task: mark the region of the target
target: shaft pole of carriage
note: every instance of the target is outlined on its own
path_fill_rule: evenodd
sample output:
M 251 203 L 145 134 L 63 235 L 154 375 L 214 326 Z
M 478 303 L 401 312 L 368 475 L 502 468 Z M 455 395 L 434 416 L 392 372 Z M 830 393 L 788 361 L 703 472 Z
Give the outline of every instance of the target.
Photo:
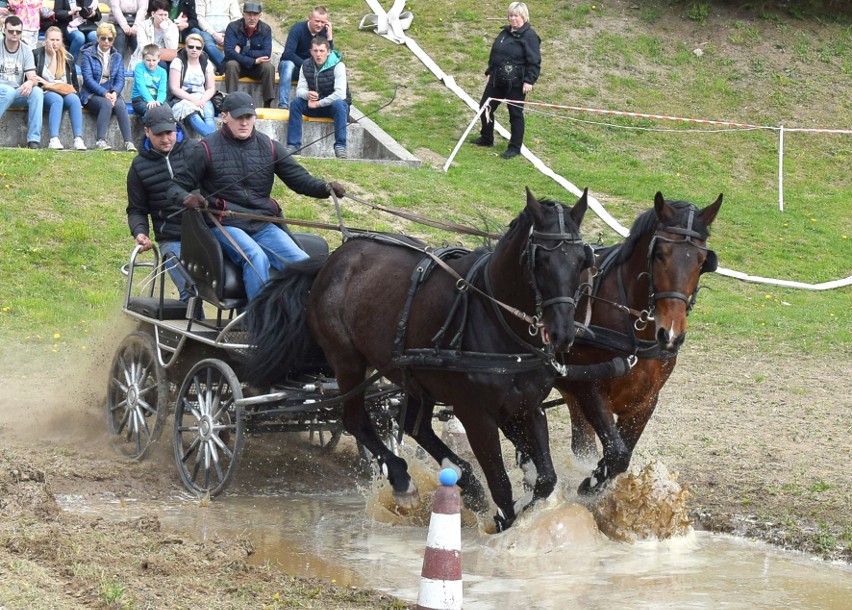
M 417 606 L 417 610 L 461 610 L 463 593 L 461 565 L 461 538 L 460 493 L 456 484 L 459 474 L 451 468 L 445 468 L 439 475 L 440 486 L 435 493 L 421 575 L 421 580 Z

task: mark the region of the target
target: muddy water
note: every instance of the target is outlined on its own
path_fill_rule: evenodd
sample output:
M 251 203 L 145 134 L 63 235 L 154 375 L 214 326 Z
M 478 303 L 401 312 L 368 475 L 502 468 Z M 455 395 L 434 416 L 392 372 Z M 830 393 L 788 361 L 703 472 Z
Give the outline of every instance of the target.
M 806 608 L 836 610 L 852 608 L 852 569 L 848 566 L 828 565 L 800 554 L 781 552 L 768 546 L 731 537 L 695 532 L 664 542 L 617 543 L 601 535 L 587 509 L 568 501 L 555 500 L 522 519 L 518 526 L 501 535 L 488 535 L 468 517 L 462 533 L 463 555 L 464 603 L 465 609 L 666 608 Z M 375 587 L 409 601 L 416 601 L 427 526 L 377 521 L 376 491 L 337 494 L 227 497 L 202 506 L 195 499 L 153 503 L 129 500 L 84 505 L 71 495 L 60 499 L 66 510 L 122 519 L 153 512 L 158 515 L 165 529 L 202 539 L 238 535 L 250 538 L 256 549 L 254 563 L 271 563 L 287 573 L 335 580 L 338 584 Z

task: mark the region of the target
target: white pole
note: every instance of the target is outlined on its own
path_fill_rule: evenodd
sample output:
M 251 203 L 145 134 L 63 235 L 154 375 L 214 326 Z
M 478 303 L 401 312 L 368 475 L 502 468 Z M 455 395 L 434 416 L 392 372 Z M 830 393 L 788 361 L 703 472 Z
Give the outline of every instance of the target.
M 783 164 L 784 142 L 784 128 L 781 124 L 779 131 L 779 168 L 778 172 L 779 194 L 779 208 L 782 213 L 784 210 L 783 177 Z
M 476 114 L 466 129 L 457 143 L 450 156 L 443 167 L 443 171 L 446 173 L 457 153 L 478 120 L 486 107 L 488 107 L 492 98 L 489 97 Z

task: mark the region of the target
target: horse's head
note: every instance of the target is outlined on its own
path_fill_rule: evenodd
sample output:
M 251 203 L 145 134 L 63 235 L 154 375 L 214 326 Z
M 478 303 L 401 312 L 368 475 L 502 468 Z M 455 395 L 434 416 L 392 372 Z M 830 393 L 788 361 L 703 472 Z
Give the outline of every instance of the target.
M 691 203 L 679 201 L 666 201 L 661 193 L 657 192 L 655 200 L 656 229 L 651 237 L 647 253 L 648 260 L 647 267 L 649 286 L 649 317 L 654 319 L 656 341 L 665 350 L 676 351 L 685 339 L 687 327 L 687 316 L 695 301 L 701 273 L 716 271 L 717 259 L 715 252 L 707 248 L 706 241 L 709 236 L 709 228 L 718 213 L 723 198 L 721 194 L 714 203 L 700 210 Z
M 589 247 L 583 242 L 579 228 L 587 208 L 587 188 L 572 208 L 555 201 L 538 201 L 527 187 L 527 202 L 526 209 L 532 220 L 525 256 L 528 280 L 534 292 L 536 301 L 536 314 L 541 325 L 542 340 L 547 344 L 551 344 L 556 351 L 567 352 L 573 343 L 575 335 L 574 316 L 578 298 L 581 272 L 593 263 L 594 257 Z

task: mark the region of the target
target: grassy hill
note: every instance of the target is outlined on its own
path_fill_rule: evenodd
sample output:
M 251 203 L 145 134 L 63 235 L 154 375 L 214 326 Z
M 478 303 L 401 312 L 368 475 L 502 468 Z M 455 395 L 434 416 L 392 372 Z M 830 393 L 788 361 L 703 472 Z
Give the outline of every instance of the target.
M 852 31 L 848 17 L 796 18 L 780 11 L 694 10 L 698 3 L 541 1 L 532 6 L 532 23 L 543 39 L 543 71 L 530 100 L 573 106 L 712 119 L 790 128 L 852 128 Z M 852 183 L 849 172 L 852 135 L 787 133 L 784 164 L 785 212 L 778 211 L 778 133 L 770 130 L 695 132 L 696 125 L 558 111 L 528 114 L 526 144 L 555 170 L 580 187 L 586 186 L 627 227 L 638 212 L 651 206 L 655 192 L 707 206 L 722 191 L 726 198 L 710 241 L 724 266 L 756 275 L 816 283 L 852 275 Z M 124 284 L 119 270 L 133 246 L 125 222 L 125 177 L 130 154 L 5 150 L 0 151 L 0 337 L 42 352 L 74 350 L 86 344 L 102 321 L 116 312 Z M 303 160 L 315 175 L 342 180 L 353 193 L 378 202 L 475 225 L 504 226 L 520 209 L 526 184 L 539 196 L 573 201 L 573 197 L 521 159 L 505 162 L 493 151 L 464 146 L 447 174 L 440 169 L 473 114 L 406 49 L 356 28 L 368 5 L 339 0 L 327 2 L 335 28 L 335 42 L 349 66 L 355 103 L 368 114 L 389 99 L 398 86 L 396 101 L 371 117 L 410 150 L 426 161 L 421 169 L 390 168 L 355 162 Z M 850 351 L 850 288 L 823 292 L 792 290 L 710 276 L 691 320 L 691 336 L 779 352 Z M 490 43 L 504 22 L 506 2 L 464 0 L 455 2 L 408 2 L 416 18 L 409 33 L 474 99 L 480 98 Z M 350 201 L 345 214 L 349 225 L 402 230 L 437 242 L 460 238 L 372 212 Z M 297 197 L 279 185 L 274 193 L 290 217 L 330 220 L 331 204 Z M 265 4 L 268 19 L 282 32 L 306 12 L 276 0 Z M 589 215 L 583 230 L 589 240 L 615 243 L 618 236 Z M 497 119 L 507 124 L 504 108 Z

